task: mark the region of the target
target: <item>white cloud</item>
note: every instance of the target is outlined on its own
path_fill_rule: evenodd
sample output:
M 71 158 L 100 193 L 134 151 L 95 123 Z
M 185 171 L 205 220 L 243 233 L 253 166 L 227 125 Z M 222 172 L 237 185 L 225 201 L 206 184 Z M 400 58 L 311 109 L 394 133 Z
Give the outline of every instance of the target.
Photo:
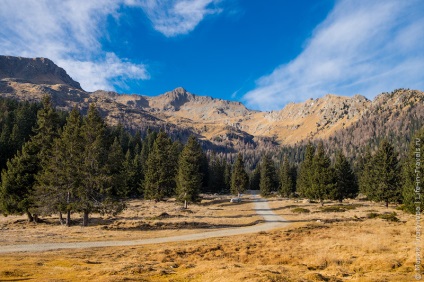
M 221 9 L 217 8 L 216 5 L 219 1 L 215 0 L 170 0 L 166 1 L 160 0 L 128 0 L 125 2 L 129 5 L 138 6 L 142 8 L 152 23 L 154 29 L 167 37 L 173 37 L 179 35 L 186 34 L 194 30 L 197 25 L 208 15 L 220 13 Z
M 121 5 L 120 1 L 108 0 L 68 0 L 64 1 L 54 0 L 6 0 L 1 2 L 0 17 L 1 26 L 0 33 L 0 54 L 30 57 L 47 57 L 65 69 L 71 77 L 80 82 L 83 88 L 89 91 L 100 89 L 114 90 L 114 87 L 130 79 L 145 79 L 150 78 L 144 64 L 135 64 L 119 58 L 113 53 L 103 51 L 100 41 L 103 36 L 107 36 L 105 29 L 106 20 L 108 16 L 117 16 L 117 11 Z
M 351 95 L 359 93 L 371 98 L 380 93 L 401 87 L 410 88 L 424 88 L 424 82 L 424 41 L 424 3 L 419 1 L 380 1 L 376 0 L 352 1 L 347 0 L 338 2 L 326 19 L 316 28 L 303 51 L 293 60 L 276 68 L 271 74 L 263 76 L 256 81 L 256 88 L 245 94 L 243 98 L 249 107 L 265 110 L 280 109 L 289 101 L 302 101 L 311 97 L 316 98 L 328 93 L 333 93 L 343 95 Z
M 66 70 L 70 73 L 78 73 L 80 77 L 79 82 L 83 85 L 89 85 L 91 89 L 95 90 L 100 89 L 113 89 L 114 85 L 125 88 L 125 81 L 128 80 L 147 79 L 150 77 L 143 65 L 137 65 L 122 60 L 113 53 L 106 53 L 105 59 L 99 62 L 67 60 L 59 60 L 57 64 L 66 66 Z

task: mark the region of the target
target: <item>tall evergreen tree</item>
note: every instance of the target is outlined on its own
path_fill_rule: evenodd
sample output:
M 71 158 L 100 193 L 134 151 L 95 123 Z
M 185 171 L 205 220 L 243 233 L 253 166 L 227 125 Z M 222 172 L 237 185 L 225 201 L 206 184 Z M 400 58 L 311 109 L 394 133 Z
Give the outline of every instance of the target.
M 331 192 L 334 188 L 334 181 L 332 169 L 330 168 L 331 162 L 329 158 L 325 153 L 323 145 L 321 141 L 318 146 L 314 157 L 312 163 L 312 170 L 313 168 L 312 177 L 312 182 L 310 188 L 306 192 L 307 196 L 311 199 L 318 199 L 322 206 L 325 198 L 329 198 Z
M 330 196 L 331 199 L 341 202 L 346 198 L 354 198 L 358 193 L 358 187 L 355 176 L 352 169 L 350 164 L 344 155 L 341 150 L 337 152 L 334 167 L 334 178 L 335 182 L 334 189 L 331 191 Z
M 214 193 L 218 193 L 221 192 L 225 190 L 225 165 L 224 160 L 223 158 L 219 158 L 215 153 L 213 153 L 210 160 L 209 171 L 209 181 L 208 185 L 210 192 Z
M 124 159 L 125 157 L 122 151 L 121 143 L 116 136 L 114 141 L 109 150 L 107 161 L 105 169 L 106 169 L 106 173 L 110 180 L 109 184 L 109 188 L 108 194 L 116 198 L 125 198 L 128 194 L 126 182 L 127 180 L 126 176 L 124 173 Z
M 293 173 L 293 170 L 289 162 L 287 155 L 284 158 L 283 164 L 281 165 L 279 174 L 280 184 L 280 191 L 279 189 L 280 194 L 284 197 L 289 197 L 294 193 L 295 189 L 295 181 Z
M 177 163 L 175 153 L 173 149 L 171 140 L 165 132 L 161 131 L 154 142 L 151 152 L 149 154 L 146 164 L 145 178 L 143 184 L 145 198 L 157 201 L 161 201 L 165 198 L 173 195 L 176 187 L 175 178 L 177 170 Z
M 34 220 L 32 213 L 35 206 L 32 198 L 33 192 L 33 188 L 35 181 L 35 176 L 39 170 L 39 161 L 37 157 L 38 149 L 32 142 L 24 143 L 22 150 L 18 152 L 16 156 L 7 162 L 7 168 L 1 172 L 1 190 L 0 195 L 1 209 L 4 214 L 19 214 L 26 213 L 29 222 Z
M 135 148 L 135 154 L 133 157 L 130 150 L 127 151 L 123 165 L 124 174 L 126 179 L 125 183 L 128 196 L 137 198 L 142 196 L 142 189 L 139 188 L 142 186 L 142 181 L 143 177 L 141 157 L 139 146 L 138 143 Z
M 361 162 L 358 167 L 359 171 L 358 173 L 359 175 L 358 179 L 359 189 L 360 192 L 370 198 L 374 198 L 375 191 L 374 188 L 375 177 L 374 170 L 374 161 L 372 156 L 370 147 L 368 146 L 367 146 L 364 157 L 363 157 Z
M 53 141 L 57 136 L 58 124 L 58 115 L 52 106 L 50 96 L 43 96 L 43 108 L 38 111 L 37 116 L 37 125 L 35 129 L 35 135 L 23 146 L 22 151 L 7 163 L 7 170 L 2 171 L 2 191 L 0 194 L 3 212 L 16 214 L 22 213 L 26 213 L 29 220 L 37 220 L 36 214 L 37 208 L 34 194 L 36 181 L 35 175 L 41 171 L 41 166 L 42 160 L 49 158 Z M 31 215 L 34 211 L 35 216 Z
M 140 155 L 141 159 L 143 181 L 148 168 L 147 164 L 147 161 L 151 151 L 152 151 L 154 142 L 156 139 L 158 134 L 154 131 L 149 130 L 148 128 L 146 138 L 142 141 L 142 146 Z
M 245 167 L 242 155 L 239 153 L 233 169 L 231 181 L 231 190 L 232 194 L 236 195 L 240 195 L 242 193 L 248 188 L 249 180 L 248 176 L 245 170 Z
M 299 168 L 299 172 L 297 178 L 296 189 L 299 194 L 304 197 L 307 197 L 307 191 L 311 188 L 313 179 L 313 160 L 316 148 L 315 147 L 312 143 L 308 143 L 306 150 L 304 159 Z
M 76 193 L 79 200 L 77 209 L 83 213 L 83 226 L 88 226 L 89 214 L 93 212 L 101 209 L 101 205 L 107 193 L 109 179 L 105 174 L 105 165 L 107 158 L 106 141 L 106 126 L 94 104 L 91 104 L 89 108 L 88 113 L 83 122 L 82 129 L 82 133 L 84 149 L 81 169 L 84 180 Z
M 81 129 L 82 123 L 81 116 L 78 110 L 74 108 L 67 119 L 67 122 L 59 137 L 54 142 L 51 157 L 42 161 L 42 170 L 37 176 L 37 200 L 46 213 L 53 212 L 59 212 L 61 221 L 61 213 L 66 211 L 66 225 L 70 227 L 71 221 L 71 212 L 76 204 L 77 200 L 76 196 L 76 192 L 83 180 L 81 169 L 82 163 L 83 141 L 81 134 Z
M 249 189 L 252 190 L 260 190 L 260 165 L 258 164 L 253 171 L 250 178 Z
M 232 175 L 231 166 L 226 160 L 225 163 L 224 176 L 225 190 L 222 192 L 229 193 L 231 189 L 231 183 Z
M 272 191 L 276 191 L 278 186 L 278 184 L 276 180 L 276 175 L 275 166 L 273 161 L 270 156 L 271 155 L 264 155 L 262 159 L 261 165 L 260 182 L 260 192 L 262 196 L 266 196 L 270 195 Z
M 421 212 L 424 207 L 424 191 L 422 185 L 422 180 L 424 176 L 424 166 L 422 160 L 424 149 L 424 128 L 416 133 L 410 144 L 409 152 L 403 167 L 403 188 L 402 190 L 403 202 L 405 210 L 409 212 L 414 214 L 418 211 Z
M 195 203 L 199 201 L 199 194 L 201 190 L 202 186 L 202 181 L 203 175 L 201 166 L 201 162 L 203 158 L 203 152 L 200 145 L 197 141 L 194 136 L 190 136 L 187 143 L 184 147 L 178 161 L 177 188 L 177 198 L 179 201 L 184 202 L 184 207 L 187 208 L 188 203 Z
M 390 202 L 396 202 L 400 201 L 401 197 L 401 169 L 397 158 L 398 156 L 393 147 L 387 140 L 383 140 L 380 145 L 378 150 L 373 158 L 374 168 L 374 177 L 373 187 L 376 192 L 371 195 L 369 195 L 372 200 L 379 201 L 383 201 L 387 207 Z

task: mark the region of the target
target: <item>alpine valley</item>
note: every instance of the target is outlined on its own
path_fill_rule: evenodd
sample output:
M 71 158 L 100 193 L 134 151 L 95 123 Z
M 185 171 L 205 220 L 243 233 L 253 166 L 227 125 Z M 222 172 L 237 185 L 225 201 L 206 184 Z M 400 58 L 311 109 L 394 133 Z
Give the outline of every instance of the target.
M 323 140 L 330 148 L 333 143 L 342 144 L 345 151 L 353 152 L 356 148 L 366 145 L 375 146 L 382 137 L 389 137 L 401 151 L 405 151 L 414 132 L 423 126 L 424 108 L 424 93 L 418 90 L 400 89 L 378 95 L 372 101 L 361 95 L 350 97 L 329 94 L 317 99 L 310 99 L 301 103 L 290 103 L 279 111 L 265 112 L 247 109 L 242 103 L 212 98 L 191 93 L 180 87 L 160 95 L 152 97 L 135 94 L 120 94 L 113 92 L 100 90 L 93 92 L 84 91 L 78 82 L 74 81 L 64 70 L 47 58 L 27 58 L 7 56 L 0 56 L 0 96 L 16 99 L 20 101 L 40 101 L 45 94 L 50 95 L 55 106 L 61 110 L 69 110 L 77 106 L 84 114 L 91 103 L 95 103 L 109 125 L 120 125 L 131 131 L 162 128 L 175 138 L 185 139 L 193 133 L 203 142 L 204 146 L 220 151 L 237 151 L 241 149 L 276 148 L 301 145 L 308 141 Z

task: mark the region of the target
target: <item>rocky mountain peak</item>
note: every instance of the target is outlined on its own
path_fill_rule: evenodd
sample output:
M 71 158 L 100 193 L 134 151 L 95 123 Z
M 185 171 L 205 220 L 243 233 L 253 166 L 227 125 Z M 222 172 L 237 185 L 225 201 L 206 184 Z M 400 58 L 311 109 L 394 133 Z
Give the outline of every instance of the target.
M 0 56 L 0 80 L 11 80 L 36 84 L 46 84 L 50 85 L 61 84 L 65 84 L 75 88 L 81 89 L 80 84 L 72 79 L 66 72 L 65 70 L 59 67 L 52 61 L 46 58 L 28 58 L 8 56 Z

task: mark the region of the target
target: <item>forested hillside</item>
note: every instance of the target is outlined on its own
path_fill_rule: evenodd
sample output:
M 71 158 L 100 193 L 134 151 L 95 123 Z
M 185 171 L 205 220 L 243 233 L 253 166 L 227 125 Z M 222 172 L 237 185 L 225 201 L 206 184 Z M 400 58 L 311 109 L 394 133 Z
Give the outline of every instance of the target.
M 412 127 L 401 129 L 405 135 L 401 138 L 396 138 L 398 133 L 375 139 L 370 137 L 373 143 L 356 144 L 355 155 L 333 139 L 327 142 L 309 143 L 304 147 L 285 147 L 276 154 L 274 148 L 263 147 L 261 151 L 240 150 L 237 156 L 223 152 L 215 152 L 203 149 L 194 135 L 185 143 L 170 137 L 164 130 L 130 133 L 121 126 L 111 127 L 107 125 L 94 104 L 90 105 L 87 115 L 83 116 L 76 107 L 70 113 L 55 110 L 49 96 L 44 96 L 42 104 L 19 102 L 9 99 L 2 99 L 0 104 L 3 109 L 1 142 L 2 164 L 0 198 L 0 208 L 3 214 L 27 214 L 29 220 L 36 221 L 40 215 L 59 213 L 61 222 L 71 225 L 71 214 L 77 212 L 83 214 L 83 225 L 88 225 L 90 214 L 94 212 L 115 214 L 125 209 L 125 201 L 130 198 L 143 198 L 159 202 L 173 196 L 186 205 L 200 201 L 202 192 L 239 194 L 248 189 L 260 190 L 263 197 L 276 193 L 286 197 L 304 197 L 324 203 L 326 199 L 342 201 L 347 198 L 356 197 L 360 191 L 370 199 L 383 202 L 387 205 L 391 203 L 404 203 L 405 209 L 412 210 L 414 198 L 410 185 L 413 181 L 414 150 L 417 145 L 423 150 L 424 134 L 424 129 L 418 130 L 418 121 L 409 122 Z M 385 117 L 382 111 L 387 130 L 392 130 L 390 123 L 395 121 Z M 393 146 L 403 138 L 411 140 L 402 146 Z M 416 130 L 416 135 L 405 134 L 407 129 L 412 132 Z M 408 147 L 407 152 L 402 152 L 404 147 Z

